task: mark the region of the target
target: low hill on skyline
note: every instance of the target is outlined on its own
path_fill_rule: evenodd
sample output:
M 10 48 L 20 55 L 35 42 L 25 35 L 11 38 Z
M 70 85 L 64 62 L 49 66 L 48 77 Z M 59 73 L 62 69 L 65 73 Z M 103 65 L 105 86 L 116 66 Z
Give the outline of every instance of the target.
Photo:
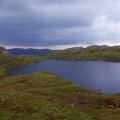
M 9 49 L 7 50 L 11 53 L 9 54 L 16 55 L 39 55 L 44 56 L 52 53 L 56 51 L 57 50 L 43 49 L 35 49 L 31 48 L 27 49 L 19 48 L 12 48 L 14 49 Z
M 70 48 L 60 51 L 56 53 L 51 54 L 49 57 L 50 59 L 54 59 L 69 60 L 78 60 L 82 61 L 80 60 L 85 61 L 112 61 L 116 62 L 114 61 L 119 62 L 120 60 L 120 46 L 104 46 L 106 45 L 101 46 L 93 45 L 94 46 L 89 46 L 85 48 L 81 47 L 78 47 Z

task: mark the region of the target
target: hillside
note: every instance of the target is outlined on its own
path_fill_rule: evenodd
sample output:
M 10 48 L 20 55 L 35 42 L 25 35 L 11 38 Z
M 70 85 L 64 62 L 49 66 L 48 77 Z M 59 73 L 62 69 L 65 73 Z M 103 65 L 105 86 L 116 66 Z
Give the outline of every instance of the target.
M 120 46 L 111 46 L 113 47 L 105 46 L 97 46 L 93 45 L 95 46 L 90 46 L 86 48 L 81 47 L 73 48 L 66 49 L 62 51 L 57 52 L 49 56 L 50 59 L 57 59 L 72 60 L 82 60 L 86 61 L 90 60 L 97 61 L 120 61 Z
M 7 76 L 10 69 L 22 67 L 26 65 L 28 65 L 39 62 L 44 59 L 43 57 L 39 56 L 17 56 L 19 57 L 13 56 L 11 55 L 8 50 L 7 51 L 4 47 L 0 47 L 0 77 L 2 77 Z
M 120 120 L 120 96 L 119 94 L 113 95 L 106 95 L 101 93 L 78 87 L 70 82 L 65 80 L 63 80 L 51 73 L 43 72 L 30 74 L 22 76 L 5 76 L 8 74 L 4 73 L 3 75 L 4 70 L 8 73 L 11 68 L 16 68 L 35 63 L 45 59 L 43 58 L 45 57 L 35 56 L 13 56 L 9 55 L 9 53 L 5 48 L 1 48 L 1 52 L 0 55 L 2 59 L 0 59 L 1 60 L 0 69 L 1 67 L 0 75 L 1 73 L 0 80 L 0 120 L 114 120 Z M 75 48 L 70 49 L 66 49 L 71 53 L 76 53 L 80 52 L 79 48 Z M 64 52 L 66 51 L 61 51 Z
M 120 120 L 120 96 L 118 95 L 109 96 L 91 91 L 81 88 L 77 87 L 73 84 L 67 81 L 62 80 L 56 76 L 50 73 L 43 72 L 41 73 L 36 73 L 28 75 L 16 77 L 10 77 L 4 78 L 0 80 L 0 120 L 114 120 Z
M 55 50 L 45 49 L 31 49 L 33 48 L 28 49 L 16 48 L 12 49 L 8 49 L 8 51 L 11 53 L 9 54 L 16 55 L 39 55 L 44 56 L 52 53 L 56 51 Z

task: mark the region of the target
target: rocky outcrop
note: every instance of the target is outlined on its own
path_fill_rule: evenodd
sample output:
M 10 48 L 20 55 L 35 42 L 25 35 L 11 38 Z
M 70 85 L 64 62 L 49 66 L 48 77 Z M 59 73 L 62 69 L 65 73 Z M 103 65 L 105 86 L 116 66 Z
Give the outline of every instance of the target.
M 9 53 L 4 47 L 0 46 L 0 56 L 9 55 Z

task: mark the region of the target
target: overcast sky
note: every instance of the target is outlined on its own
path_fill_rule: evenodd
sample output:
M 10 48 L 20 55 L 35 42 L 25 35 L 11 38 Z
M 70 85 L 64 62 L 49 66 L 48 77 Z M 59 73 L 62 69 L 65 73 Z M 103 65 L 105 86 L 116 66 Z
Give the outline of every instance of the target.
M 120 45 L 120 0 L 0 0 L 0 45 L 3 45 L 7 47 L 28 47 L 47 48 L 58 49 L 75 46 L 83 46 L 97 44 Z

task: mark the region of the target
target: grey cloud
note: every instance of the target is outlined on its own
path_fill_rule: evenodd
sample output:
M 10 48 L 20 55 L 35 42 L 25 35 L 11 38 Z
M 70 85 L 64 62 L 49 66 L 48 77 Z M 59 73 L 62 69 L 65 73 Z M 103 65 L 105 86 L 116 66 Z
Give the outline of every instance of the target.
M 14 0 L 1 0 L 0 9 L 0 43 L 2 43 L 6 45 L 19 46 L 51 46 L 58 45 L 79 44 L 79 43 L 86 44 L 93 44 L 101 41 L 106 40 L 114 41 L 115 37 L 118 41 L 119 39 L 119 28 L 118 30 L 114 27 L 119 25 L 120 19 L 119 12 L 117 12 L 117 9 L 120 4 L 118 0 L 115 2 L 112 0 L 103 0 L 96 2 L 96 0 L 90 0 L 92 1 L 86 0 L 22 0 L 18 1 Z M 117 34 L 113 33 L 111 32 L 118 31 L 118 33 Z M 107 18 L 101 20 L 102 16 Z M 113 3 L 114 9 L 112 6 Z M 114 29 L 114 31 L 111 29 Z M 109 11 L 112 10 L 111 12 Z

